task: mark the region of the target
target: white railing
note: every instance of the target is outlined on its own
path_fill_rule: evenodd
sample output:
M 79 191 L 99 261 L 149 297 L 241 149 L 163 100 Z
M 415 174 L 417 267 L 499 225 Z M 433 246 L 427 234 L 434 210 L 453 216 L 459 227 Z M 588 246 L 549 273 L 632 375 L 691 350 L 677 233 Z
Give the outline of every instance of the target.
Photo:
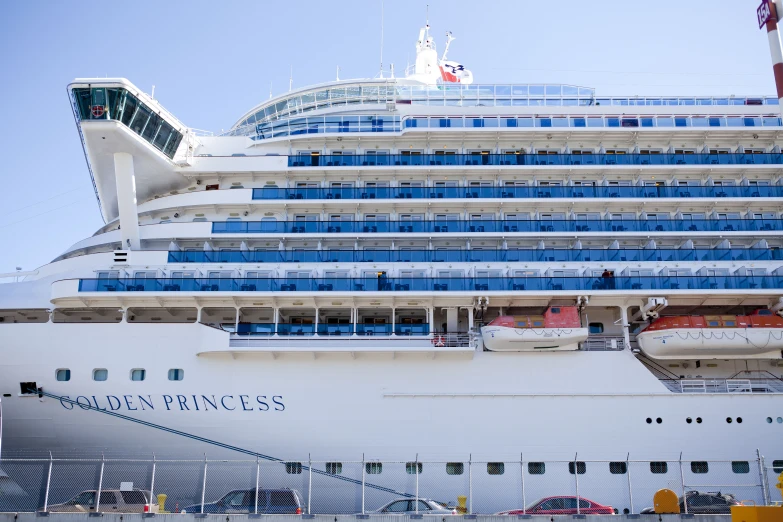
M 401 350 L 411 351 L 447 350 L 451 348 L 475 348 L 474 338 L 468 334 L 436 334 L 429 336 L 398 336 L 322 335 L 284 336 L 243 334 L 243 335 L 232 334 L 229 345 L 230 349 L 243 348 L 254 348 L 272 350 L 302 350 L 313 349 L 321 351 L 350 351 L 354 350 L 369 351 Z
M 783 380 L 773 379 L 684 379 L 680 380 L 674 379 L 662 380 L 668 389 L 676 393 L 751 393 L 755 394 L 774 393 L 783 393 Z
M 624 338 L 621 336 L 612 336 L 590 335 L 587 340 L 582 343 L 581 348 L 586 351 L 618 351 L 624 349 Z

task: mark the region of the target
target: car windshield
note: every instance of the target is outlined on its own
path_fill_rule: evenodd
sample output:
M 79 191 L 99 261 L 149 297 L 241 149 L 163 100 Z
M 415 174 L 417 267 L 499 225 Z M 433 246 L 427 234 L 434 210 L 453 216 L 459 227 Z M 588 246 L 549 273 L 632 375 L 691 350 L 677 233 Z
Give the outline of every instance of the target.
M 68 504 L 73 505 L 90 505 L 94 504 L 95 492 L 89 491 L 91 492 L 83 492 L 78 495 L 69 501 Z

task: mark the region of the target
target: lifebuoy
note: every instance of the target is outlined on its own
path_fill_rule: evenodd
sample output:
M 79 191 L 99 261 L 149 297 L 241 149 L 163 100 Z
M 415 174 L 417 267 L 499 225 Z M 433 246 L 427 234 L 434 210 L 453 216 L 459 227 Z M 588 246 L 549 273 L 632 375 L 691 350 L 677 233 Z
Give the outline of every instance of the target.
M 432 339 L 431 341 L 434 346 L 439 347 L 444 347 L 445 345 L 445 340 L 443 336 L 439 335 L 435 335 Z

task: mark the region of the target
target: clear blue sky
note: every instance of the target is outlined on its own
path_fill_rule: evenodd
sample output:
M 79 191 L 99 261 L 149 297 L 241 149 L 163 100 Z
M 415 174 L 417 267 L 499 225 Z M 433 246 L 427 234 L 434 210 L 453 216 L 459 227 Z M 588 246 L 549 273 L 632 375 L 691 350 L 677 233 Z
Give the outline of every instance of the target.
M 228 128 L 246 111 L 269 96 L 270 82 L 275 95 L 287 90 L 291 65 L 295 87 L 332 80 L 339 64 L 342 78 L 372 77 L 377 73 L 380 59 L 381 0 L 305 1 L 210 1 L 138 0 L 127 2 L 6 0 L 0 3 L 0 147 L 2 151 L 0 203 L 0 274 L 19 266 L 31 270 L 53 259 L 73 243 L 93 234 L 102 224 L 65 91 L 66 84 L 76 77 L 125 77 L 148 93 L 154 83 L 156 98 L 188 126 L 215 131 Z M 766 33 L 758 29 L 755 12 L 759 0 L 659 0 L 651 3 L 628 0 L 468 0 L 385 0 L 384 64 L 394 63 L 399 73 L 413 56 L 418 30 L 424 23 L 427 2 L 432 32 L 441 50 L 447 29 L 457 37 L 448 56 L 472 69 L 477 83 L 566 83 L 596 87 L 598 94 L 775 94 Z

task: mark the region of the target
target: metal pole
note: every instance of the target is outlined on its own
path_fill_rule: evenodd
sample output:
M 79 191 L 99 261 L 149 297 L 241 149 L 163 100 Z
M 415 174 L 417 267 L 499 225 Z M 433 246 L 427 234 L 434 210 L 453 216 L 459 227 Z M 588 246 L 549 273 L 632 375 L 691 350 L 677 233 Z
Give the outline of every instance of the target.
M 153 462 L 151 482 L 150 492 L 149 505 L 150 503 L 150 507 L 154 501 L 154 487 L 155 483 L 156 465 L 156 458 L 154 454 L 153 455 Z
M 312 465 L 311 456 L 312 455 L 308 454 L 308 514 L 309 516 L 312 502 Z
M 579 493 L 578 470 L 578 464 L 577 460 L 578 456 L 578 453 L 575 453 L 574 464 L 574 470 L 576 493 L 577 515 L 581 514 L 579 504 Z
M 258 503 L 259 489 L 260 467 L 259 458 L 257 455 L 257 469 L 256 478 L 255 497 L 255 501 L 254 514 L 258 514 Z
M 204 469 L 202 485 L 201 506 L 201 508 L 200 513 L 204 514 L 205 492 L 206 485 L 207 469 L 207 464 L 208 466 L 206 455 L 205 456 L 204 465 Z
M 366 470 L 365 457 L 363 452 L 362 459 L 362 471 L 361 494 L 361 505 L 362 509 L 361 510 L 362 514 L 365 514 L 365 476 Z
M 630 470 L 630 455 L 628 452 L 626 462 L 626 470 L 628 482 L 629 495 L 630 505 L 630 513 L 633 514 L 634 512 L 632 485 Z
M 419 506 L 418 502 L 419 496 L 419 485 L 418 452 L 416 455 L 416 460 L 414 464 L 415 480 L 415 513 L 418 514 L 419 510 Z
M 523 514 L 526 514 L 526 498 L 524 472 L 524 463 L 523 454 L 520 454 L 521 478 L 522 499 L 523 509 Z
M 43 511 L 46 512 L 48 508 L 48 502 L 50 487 L 53 459 L 50 451 L 50 460 L 48 472 L 46 488 L 44 506 Z
M 766 476 L 766 468 L 764 464 L 764 458 L 760 454 L 759 448 L 757 451 L 757 461 L 759 470 L 759 474 L 762 492 L 762 498 L 764 502 L 764 505 L 769 505 L 770 501 L 768 489 L 768 482 Z
M 99 478 L 99 482 L 97 494 L 95 512 L 99 512 L 100 508 L 100 500 L 102 489 L 102 484 L 104 469 L 105 458 L 103 454 L 102 455 L 101 466 Z
M 472 514 L 472 507 L 473 503 L 472 498 L 472 453 L 469 456 L 469 494 L 468 514 Z
M 688 508 L 686 490 L 686 485 L 685 485 L 683 469 L 682 464 L 682 451 L 679 458 L 679 464 L 681 479 L 683 497 L 683 501 L 685 514 L 688 514 Z

